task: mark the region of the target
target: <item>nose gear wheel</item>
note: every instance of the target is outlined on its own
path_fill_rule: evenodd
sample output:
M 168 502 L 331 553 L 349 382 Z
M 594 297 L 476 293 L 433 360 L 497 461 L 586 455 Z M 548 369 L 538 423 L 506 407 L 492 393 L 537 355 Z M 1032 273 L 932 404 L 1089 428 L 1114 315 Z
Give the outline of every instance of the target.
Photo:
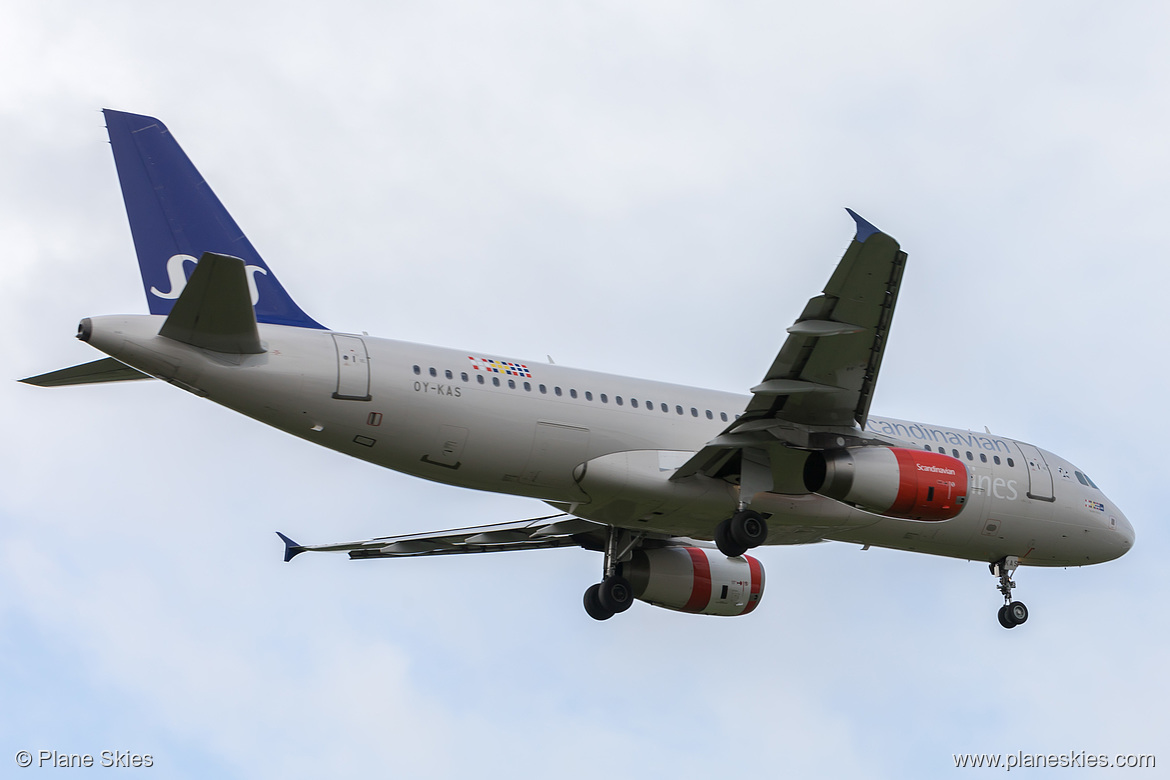
M 997 577 L 999 581 L 998 589 L 1004 598 L 1004 604 L 999 610 L 997 616 L 1000 624 L 1005 628 L 1010 629 L 1022 624 L 1027 621 L 1029 615 L 1027 607 L 1021 601 L 1012 601 L 1012 591 L 1016 586 L 1011 576 L 1019 564 L 1018 556 L 1007 556 L 1003 559 L 991 563 L 989 567 L 992 575 Z

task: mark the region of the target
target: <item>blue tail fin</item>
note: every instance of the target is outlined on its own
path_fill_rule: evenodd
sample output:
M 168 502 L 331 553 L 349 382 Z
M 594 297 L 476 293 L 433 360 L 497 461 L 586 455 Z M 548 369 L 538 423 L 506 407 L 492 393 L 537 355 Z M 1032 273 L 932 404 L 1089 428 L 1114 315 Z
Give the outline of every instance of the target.
M 196 262 L 206 251 L 241 258 L 246 265 L 257 322 L 312 328 L 324 328 L 298 307 L 273 274 L 165 126 L 151 117 L 104 109 L 104 114 L 151 314 L 169 314 Z

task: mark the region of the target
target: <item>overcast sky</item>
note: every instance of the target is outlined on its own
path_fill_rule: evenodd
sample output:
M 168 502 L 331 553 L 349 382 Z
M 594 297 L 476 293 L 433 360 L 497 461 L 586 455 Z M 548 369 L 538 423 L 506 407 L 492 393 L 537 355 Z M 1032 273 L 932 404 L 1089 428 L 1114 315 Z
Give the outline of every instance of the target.
M 19 750 L 151 753 L 154 777 L 937 777 L 953 770 L 952 753 L 1151 753 L 1170 766 L 1165 481 L 1167 183 L 1170 179 L 1170 15 L 1162 5 L 1052 2 L 732 3 L 63 2 L 7 0 L 0 8 L 0 348 L 9 381 L 0 382 L 0 702 L 0 767 Z M 72 337 L 81 316 L 146 311 L 100 108 L 156 115 L 167 124 L 300 306 L 330 327 L 739 392 L 760 381 L 805 300 L 820 291 L 853 233 L 848 205 L 898 239 L 910 257 L 873 412 L 1013 436 L 1062 454 L 1088 472 L 1134 523 L 1138 546 L 1122 560 L 1085 569 L 1021 570 L 1015 579 L 1033 617 L 1009 633 L 994 618 L 1001 600 L 985 564 L 834 544 L 760 550 L 769 580 L 761 608 L 741 619 L 680 615 L 641 604 L 602 625 L 585 616 L 580 594 L 599 577 L 600 556 L 577 549 L 394 561 L 305 556 L 286 566 L 274 529 L 312 543 L 533 517 L 542 504 L 436 485 L 345 459 L 158 382 L 43 390 L 10 381 L 100 357 Z

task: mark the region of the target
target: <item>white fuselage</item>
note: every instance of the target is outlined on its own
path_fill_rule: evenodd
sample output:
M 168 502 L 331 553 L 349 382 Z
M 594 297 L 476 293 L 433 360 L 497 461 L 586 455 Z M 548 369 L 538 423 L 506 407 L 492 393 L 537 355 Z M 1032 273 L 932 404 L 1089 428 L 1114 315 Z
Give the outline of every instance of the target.
M 736 485 L 699 475 L 670 482 L 672 471 L 726 428 L 748 404 L 747 396 L 383 339 L 260 323 L 263 354 L 236 356 L 202 350 L 157 335 L 164 316 L 128 315 L 91 318 L 90 344 L 114 358 L 296 436 L 396 471 L 458 486 L 541 499 L 579 516 L 628 528 L 710 539 L 715 523 L 733 513 L 741 496 Z M 1021 564 L 1063 566 L 1102 562 L 1121 556 L 1133 544 L 1134 530 L 1113 503 L 1070 464 L 1056 455 L 1004 437 L 870 416 L 865 435 L 904 447 L 940 450 L 964 461 L 969 473 L 969 498 L 963 510 L 952 520 L 929 522 L 887 518 L 808 492 L 766 492 L 750 497 L 752 508 L 769 514 L 769 544 L 789 544 L 829 539 L 985 561 L 1018 555 Z

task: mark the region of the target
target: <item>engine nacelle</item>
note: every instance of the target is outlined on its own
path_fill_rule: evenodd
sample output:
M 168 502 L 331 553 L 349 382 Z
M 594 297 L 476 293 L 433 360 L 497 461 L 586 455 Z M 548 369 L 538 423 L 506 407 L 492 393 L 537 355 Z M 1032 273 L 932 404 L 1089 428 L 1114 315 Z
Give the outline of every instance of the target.
M 656 606 L 689 613 L 731 616 L 747 614 L 757 606 L 762 596 L 764 585 L 764 571 L 760 562 L 748 555 L 730 559 L 717 550 L 693 547 L 667 547 L 635 550 L 632 560 L 621 564 L 621 573 L 630 581 L 636 598 Z
M 808 490 L 883 515 L 906 519 L 939 521 L 952 518 L 961 511 L 967 500 L 968 476 L 965 465 L 959 460 L 943 454 L 903 448 L 863 447 L 812 453 L 806 462 L 804 473 L 805 485 Z

